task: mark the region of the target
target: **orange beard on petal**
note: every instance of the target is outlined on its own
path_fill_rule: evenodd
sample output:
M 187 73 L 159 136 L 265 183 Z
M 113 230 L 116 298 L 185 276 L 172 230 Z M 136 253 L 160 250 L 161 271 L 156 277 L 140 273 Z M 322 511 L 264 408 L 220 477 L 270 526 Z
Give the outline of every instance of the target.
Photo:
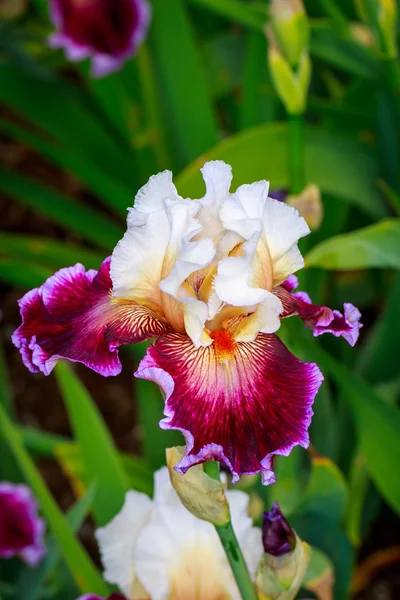
M 221 363 L 225 363 L 229 361 L 234 355 L 235 351 L 235 342 L 231 335 L 228 331 L 224 330 L 216 330 L 210 332 L 210 336 L 214 343 L 214 347 L 217 359 Z
M 225 573 L 221 573 L 219 567 L 220 563 L 209 545 L 205 544 L 190 548 L 185 551 L 183 559 L 179 560 L 170 575 L 171 589 L 171 593 L 168 600 L 231 600 L 231 595 L 226 589 L 224 582 Z

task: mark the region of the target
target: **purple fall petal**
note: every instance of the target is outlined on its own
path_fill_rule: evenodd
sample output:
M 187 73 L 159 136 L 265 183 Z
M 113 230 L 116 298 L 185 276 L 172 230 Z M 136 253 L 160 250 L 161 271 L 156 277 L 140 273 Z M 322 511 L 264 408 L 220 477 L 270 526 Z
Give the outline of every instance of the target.
M 316 364 L 304 363 L 291 354 L 276 335 L 259 334 L 253 342 L 228 343 L 228 339 L 216 340 L 212 346 L 196 348 L 187 336 L 175 332 L 162 336 L 149 348 L 135 375 L 156 382 L 164 392 L 166 402 L 165 411 L 166 418 L 160 424 L 163 429 L 178 429 L 184 434 L 187 444 L 187 453 L 176 469 L 183 473 L 192 465 L 212 460 L 223 461 L 232 472 L 235 482 L 241 474 L 262 472 L 264 484 L 273 482 L 272 458 L 276 454 L 287 456 L 295 445 L 307 447 L 309 443 L 308 430 L 312 414 L 312 403 L 323 378 Z
M 331 309 L 325 306 L 314 305 L 307 293 L 302 291 L 294 292 L 298 284 L 298 278 L 294 275 L 292 275 L 280 285 L 273 289 L 273 293 L 281 300 L 284 310 L 279 317 L 284 318 L 296 315 L 300 317 L 306 325 L 313 330 L 313 335 L 316 337 L 325 333 L 330 333 L 337 337 L 342 337 L 352 346 L 354 346 L 359 336 L 359 331 L 362 326 L 360 322 L 361 314 L 358 309 L 349 303 L 344 303 L 344 315 L 339 311 Z
M 56 31 L 49 39 L 50 46 L 56 48 L 63 48 L 69 60 L 78 61 L 89 56 L 93 59 L 92 70 L 95 76 L 102 76 L 119 69 L 126 58 L 136 53 L 147 32 L 150 16 L 150 9 L 147 0 L 50 0 L 50 12 Z
M 92 270 L 86 271 L 80 264 L 58 271 L 40 287 L 30 291 L 19 302 L 22 319 L 22 324 L 12 336 L 13 343 L 19 349 L 25 365 L 34 373 L 41 372 L 48 376 L 60 358 L 66 358 L 75 362 L 81 362 L 104 376 L 118 375 L 122 367 L 118 357 L 118 349 L 121 344 L 135 343 L 162 334 L 170 329 L 165 321 L 149 309 L 129 300 L 111 298 L 110 259 L 106 259 L 98 271 Z
M 33 567 L 39 563 L 45 553 L 43 538 L 45 526 L 43 520 L 38 517 L 36 504 L 29 488 L 21 484 L 17 485 L 6 482 L 0 482 L 0 558 L 8 558 L 19 556 Z
M 86 594 L 76 599 L 78 600 L 126 600 L 125 596 L 121 594 L 117 593 L 113 593 L 108 599 L 92 594 Z

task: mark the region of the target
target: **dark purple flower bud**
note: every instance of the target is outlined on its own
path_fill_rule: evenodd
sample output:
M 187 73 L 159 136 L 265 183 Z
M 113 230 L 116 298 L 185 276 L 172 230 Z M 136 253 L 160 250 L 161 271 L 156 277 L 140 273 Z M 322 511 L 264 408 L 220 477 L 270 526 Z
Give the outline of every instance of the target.
M 8 558 L 19 556 L 32 566 L 36 566 L 45 553 L 43 541 L 44 523 L 37 515 L 37 507 L 29 488 L 24 485 L 16 485 L 6 482 L 0 482 L 0 558 Z
M 63 48 L 69 60 L 78 61 L 88 57 L 92 57 L 92 72 L 94 76 L 102 76 L 119 69 L 126 58 L 136 53 L 147 32 L 150 16 L 150 11 L 147 0 L 50 0 L 50 7 L 51 17 L 56 28 L 56 32 L 50 37 L 49 44 L 54 48 Z
M 274 556 L 281 556 L 293 550 L 296 544 L 296 538 L 294 532 L 289 525 L 282 513 L 279 506 L 278 502 L 275 502 L 270 511 L 264 513 L 263 518 L 262 535 L 262 539 L 265 552 Z
M 285 202 L 288 195 L 287 191 L 284 190 L 280 188 L 277 188 L 279 189 L 269 191 L 269 197 L 282 202 Z

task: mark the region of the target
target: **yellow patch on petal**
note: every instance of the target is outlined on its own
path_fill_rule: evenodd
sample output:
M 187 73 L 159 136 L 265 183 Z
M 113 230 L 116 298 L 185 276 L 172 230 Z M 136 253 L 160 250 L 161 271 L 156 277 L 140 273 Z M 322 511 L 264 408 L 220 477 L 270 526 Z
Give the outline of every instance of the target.
M 210 336 L 214 342 L 214 347 L 217 359 L 221 363 L 225 363 L 229 361 L 234 357 L 235 351 L 235 342 L 229 332 L 225 330 L 219 330 L 210 332 Z
M 188 547 L 179 557 L 170 573 L 171 593 L 168 600 L 231 600 L 232 596 L 226 589 L 226 585 L 224 585 L 224 573 L 219 569 L 220 562 L 215 554 L 215 548 L 204 542 L 193 547 Z

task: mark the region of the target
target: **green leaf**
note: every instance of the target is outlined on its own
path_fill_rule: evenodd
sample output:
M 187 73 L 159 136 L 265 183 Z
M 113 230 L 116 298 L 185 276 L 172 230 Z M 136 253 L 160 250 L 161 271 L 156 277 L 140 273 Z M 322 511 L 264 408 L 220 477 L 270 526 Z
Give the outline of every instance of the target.
M 288 341 L 290 347 L 295 353 L 305 355 L 306 359 L 316 361 L 325 375 L 329 375 L 341 391 L 344 399 L 348 402 L 352 410 L 358 434 L 361 452 L 366 459 L 366 467 L 375 485 L 393 510 L 400 514 L 400 478 L 394 476 L 394 472 L 400 462 L 400 446 L 398 442 L 400 435 L 400 411 L 395 407 L 387 405 L 365 381 L 323 349 L 296 320 L 291 319 Z
M 366 146 L 359 142 L 342 138 L 309 126 L 306 130 L 305 160 L 307 180 L 319 186 L 323 192 L 342 199 L 357 207 L 368 215 L 375 218 L 385 216 L 386 210 L 376 189 L 377 169 L 376 162 Z M 289 187 L 289 178 L 287 166 L 287 144 L 288 128 L 286 123 L 272 123 L 254 127 L 231 137 L 214 147 L 184 170 L 177 179 L 176 183 L 181 196 L 199 197 L 205 192 L 199 168 L 207 160 L 222 159 L 233 167 L 234 188 L 241 184 L 268 178 L 272 189 Z
M 214 114 L 210 101 L 210 96 L 191 26 L 182 0 L 153 0 L 153 17 L 150 35 L 151 48 L 159 75 L 160 89 L 170 130 L 173 136 L 178 162 L 182 166 L 193 160 L 217 142 L 217 132 Z
M 101 202 L 115 213 L 120 215 L 125 216 L 126 212 L 126 207 L 132 203 L 132 190 L 138 189 L 133 186 L 126 186 L 117 178 L 109 175 L 101 168 L 84 159 L 72 149 L 69 150 L 50 141 L 46 141 L 38 135 L 35 135 L 21 127 L 11 123 L 0 123 L 1 130 L 32 147 L 55 164 L 73 173 L 93 191 Z
M 312 458 L 312 464 L 310 477 L 301 499 L 301 504 L 297 507 L 297 511 L 317 514 L 321 514 L 334 521 L 339 522 L 343 516 L 347 500 L 348 490 L 343 476 L 336 465 L 329 459 L 324 457 Z
M 302 497 L 305 482 L 301 462 L 303 450 L 299 447 L 295 447 L 288 457 L 283 457 L 277 456 L 274 462 L 274 469 L 276 477 L 276 482 L 268 490 L 268 499 L 270 504 L 277 501 L 286 517 L 290 517 L 297 507 Z
M 43 266 L 31 264 L 23 261 L 9 258 L 4 258 L 0 257 L 0 280 L 18 287 L 29 289 L 40 286 L 45 280 L 53 274 L 53 270 Z
M 105 256 L 82 247 L 70 245 L 50 239 L 33 236 L 29 236 L 5 232 L 0 232 L 0 252 L 10 259 L 31 261 L 36 265 L 42 265 L 56 269 L 70 266 L 78 262 L 83 263 L 87 269 L 98 269 Z
M 82 205 L 64 196 L 57 192 L 19 174 L 10 171 L 0 170 L 0 189 L 25 205 L 53 220 L 64 227 L 81 235 L 83 239 L 93 243 L 100 247 L 111 251 L 123 234 L 123 230 L 109 218 L 90 208 Z
M 348 593 L 354 557 L 354 552 L 346 536 L 339 526 L 337 522 L 325 517 L 320 513 L 315 514 L 311 512 L 297 514 L 291 517 L 290 524 L 302 539 L 328 556 L 333 562 L 335 575 L 334 594 L 334 600 L 343 600 L 348 597 Z
M 86 474 L 81 450 L 78 444 L 69 440 L 62 436 L 39 430 L 33 427 L 20 427 L 19 430 L 21 434 L 25 448 L 34 456 L 51 458 L 55 458 L 61 460 L 63 468 L 73 477 L 80 482 L 81 487 L 89 488 L 89 479 Z M 125 453 L 118 453 L 129 483 L 130 488 L 152 495 L 153 483 L 153 473 L 149 466 L 143 459 L 133 455 Z
M 166 448 L 182 444 L 182 437 L 180 432 L 169 430 L 164 430 L 160 428 L 159 423 L 163 416 L 164 402 L 159 389 L 155 383 L 140 379 L 134 379 L 135 395 L 138 404 L 140 428 L 144 455 L 148 464 L 155 470 L 165 464 L 166 456 Z
M 196 5 L 206 8 L 226 18 L 255 31 L 262 31 L 267 19 L 267 11 L 262 9 L 263 7 L 259 10 L 251 5 L 246 5 L 242 2 L 237 0 L 190 0 L 190 3 Z
M 321 387 L 313 405 L 313 410 L 314 414 L 312 420 L 309 431 L 311 442 L 319 454 L 336 462 L 340 435 L 335 407 L 330 389 L 327 382 Z M 309 289 L 307 286 L 303 289 Z
M 400 346 L 400 328 L 393 325 L 397 323 L 399 311 L 400 285 L 400 274 L 397 273 L 388 291 L 386 298 L 386 302 L 380 315 L 374 326 L 370 330 L 358 356 L 357 370 L 365 379 L 374 384 L 378 382 L 383 382 L 396 378 L 399 373 L 399 369 L 398 350 Z
M 62 556 L 56 540 L 53 535 L 46 540 L 46 548 L 47 552 L 43 561 L 34 569 L 28 566 L 25 567 L 18 580 L 17 589 L 17 594 L 18 600 L 35 600 L 42 597 L 41 588 L 44 584 L 45 580 L 49 578 L 53 572 Z M 66 519 L 73 533 L 76 533 L 89 513 L 95 492 L 95 486 L 91 486 L 86 495 L 75 503 L 66 515 Z
M 135 185 L 135 171 L 132 167 L 133 157 L 128 146 L 111 135 L 82 92 L 78 89 L 57 78 L 47 79 L 32 76 L 15 66 L 2 63 L 0 67 L 0 77 L 3 84 L 0 88 L 0 100 L 17 112 L 23 115 L 32 123 L 48 134 L 60 144 L 73 151 L 80 159 L 94 164 L 109 175 L 119 179 L 127 185 Z
M 329 575 L 333 575 L 333 565 L 331 560 L 325 553 L 314 547 L 310 546 L 309 548 L 310 558 L 303 585 L 306 589 L 312 590 L 320 582 Z
M 354 269 L 364 269 L 377 267 L 400 269 L 400 219 L 384 219 L 378 223 L 356 231 L 333 237 L 319 244 L 311 250 L 305 259 L 306 267 L 321 267 L 327 269 L 349 270 Z
M 75 437 L 79 445 L 82 455 L 88 480 L 96 482 L 97 489 L 93 504 L 93 509 L 98 525 L 103 525 L 110 521 L 120 510 L 123 504 L 128 487 L 127 478 L 110 434 L 97 407 L 85 388 L 78 378 L 67 364 L 60 362 L 54 370 L 64 399 Z
M 89 486 L 90 476 L 86 472 L 84 463 L 82 457 L 82 451 L 78 445 L 70 442 L 54 440 L 54 444 L 51 440 L 39 439 L 39 435 L 43 436 L 41 432 L 36 433 L 31 431 L 28 438 L 29 446 L 35 454 L 42 455 L 47 440 L 51 445 L 49 455 L 57 459 L 70 482 L 76 494 L 80 497 Z M 152 472 L 144 461 L 134 456 L 120 453 L 120 459 L 130 488 L 151 495 L 153 490 L 153 477 Z M 24 434 L 24 443 L 28 446 L 27 441 Z
M 20 435 L 10 421 L 0 404 L 0 429 L 7 441 L 27 481 L 37 498 L 61 550 L 62 554 L 75 581 L 82 593 L 89 592 L 103 596 L 108 596 L 109 589 L 89 557 L 86 551 L 74 535 L 68 523 L 45 484 L 40 474 L 23 445 Z
M 372 53 L 350 37 L 344 37 L 338 34 L 332 27 L 329 22 L 320 20 L 312 22 L 312 28 L 310 44 L 310 52 L 312 56 L 328 63 L 333 66 L 353 75 L 369 80 L 377 78 L 379 69 L 378 62 Z

